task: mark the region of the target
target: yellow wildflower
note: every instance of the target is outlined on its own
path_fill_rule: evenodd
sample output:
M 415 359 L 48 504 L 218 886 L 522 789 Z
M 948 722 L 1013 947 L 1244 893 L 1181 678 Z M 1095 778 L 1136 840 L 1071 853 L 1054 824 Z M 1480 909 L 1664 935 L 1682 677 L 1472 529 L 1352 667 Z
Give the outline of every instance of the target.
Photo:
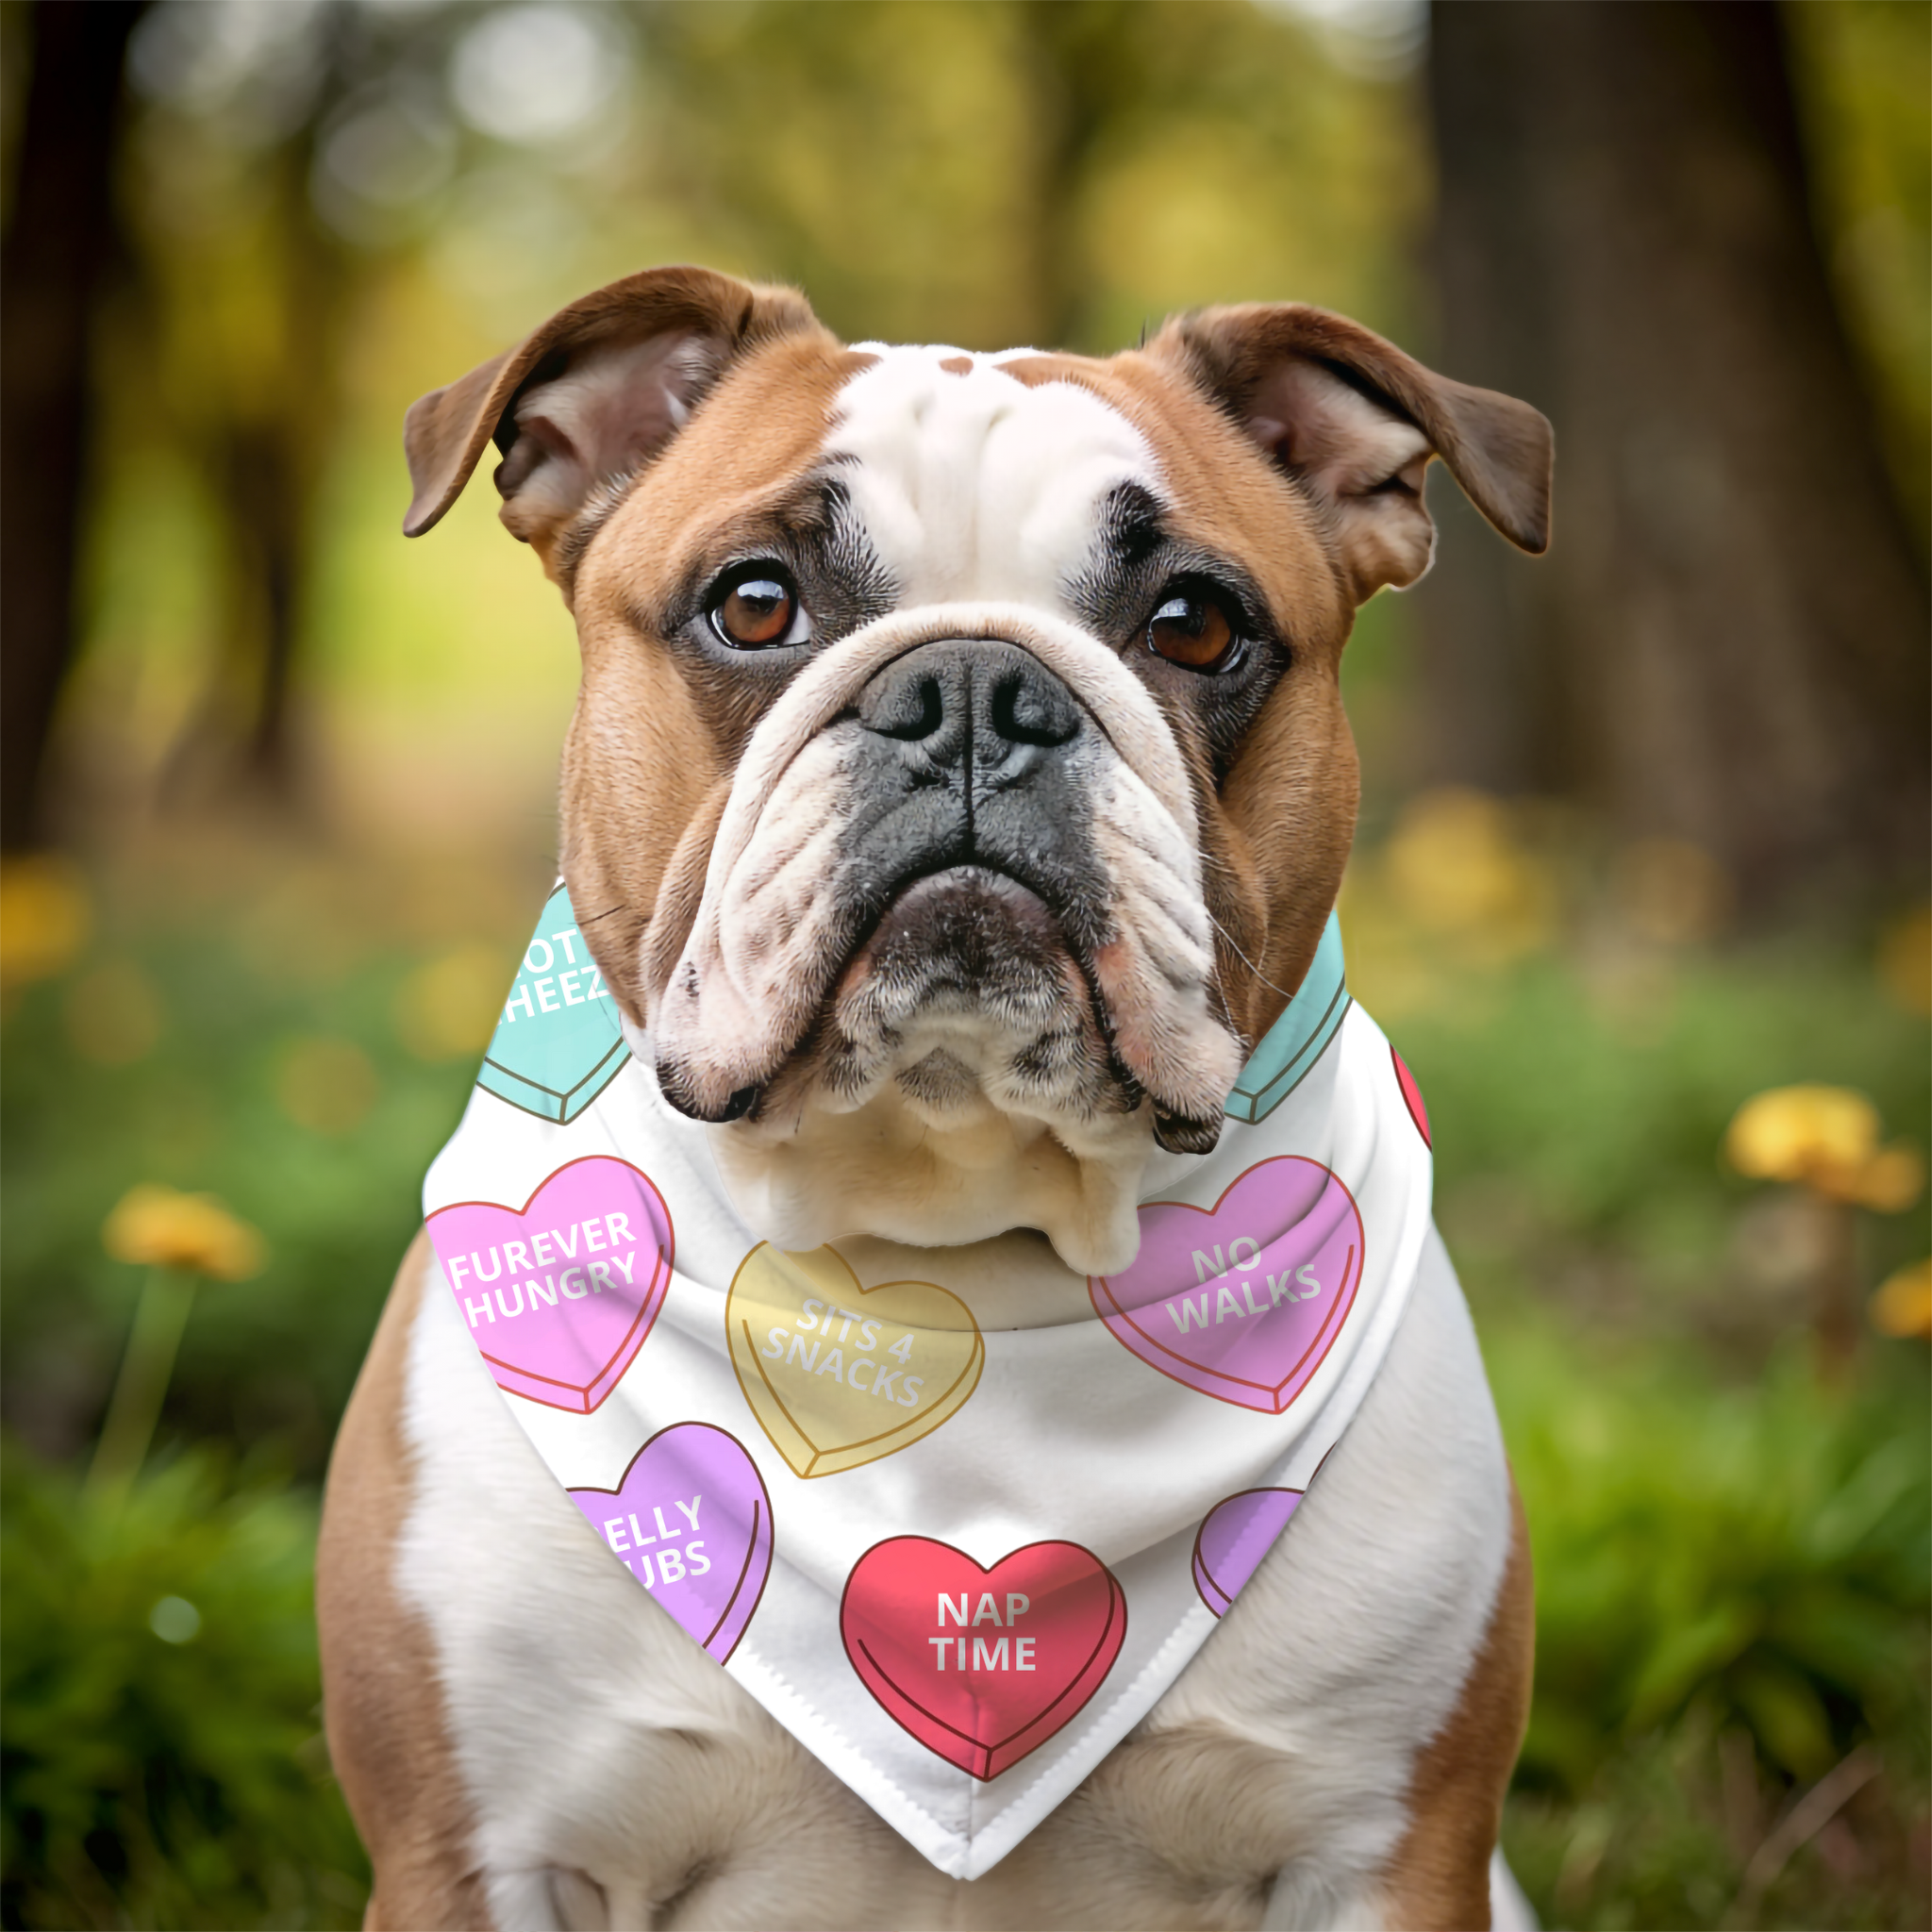
M 89 936 L 91 915 L 84 885 L 71 862 L 53 855 L 35 855 L 8 860 L 0 869 L 0 983 L 10 986 L 46 977 L 62 971 L 77 954 Z
M 1868 1099 L 1847 1089 L 1808 1084 L 1770 1090 L 1744 1103 L 1733 1119 L 1725 1137 L 1724 1152 L 1734 1170 L 1749 1177 L 1802 1184 L 1831 1200 L 1885 1212 L 1900 1212 L 1917 1199 L 1924 1181 L 1924 1160 L 1907 1141 L 1878 1147 L 1879 1116 Z
M 1879 1332 L 1894 1338 L 1932 1339 L 1932 1257 L 1896 1271 L 1876 1290 L 1868 1307 L 1869 1319 Z
M 142 1184 L 129 1191 L 109 1214 L 103 1227 L 103 1242 L 108 1254 L 118 1260 L 188 1273 L 224 1281 L 240 1281 L 259 1273 L 267 1256 L 260 1232 L 237 1217 L 215 1195 L 185 1193 L 161 1185 Z
M 1861 1095 L 1842 1088 L 1807 1084 L 1770 1090 L 1744 1103 L 1729 1124 L 1724 1144 L 1726 1157 L 1737 1172 L 1752 1178 L 1794 1182 L 1809 1180 L 1819 1172 L 1841 1172 L 1861 1167 L 1875 1152 L 1880 1122 L 1875 1108 Z
M 1874 1154 L 1860 1168 L 1845 1175 L 1825 1177 L 1824 1191 L 1878 1212 L 1896 1213 L 1910 1208 L 1922 1192 L 1925 1176 L 1924 1158 L 1910 1143 L 1900 1141 Z

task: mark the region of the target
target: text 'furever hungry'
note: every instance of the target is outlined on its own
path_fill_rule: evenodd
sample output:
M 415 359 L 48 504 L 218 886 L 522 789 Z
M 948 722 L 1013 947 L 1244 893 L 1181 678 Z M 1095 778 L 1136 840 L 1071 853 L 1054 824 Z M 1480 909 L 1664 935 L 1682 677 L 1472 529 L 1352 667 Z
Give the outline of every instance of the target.
M 532 1232 L 529 1237 L 446 1258 L 444 1270 L 474 1330 L 486 1321 L 511 1320 L 541 1305 L 557 1307 L 560 1297 L 574 1301 L 609 1290 L 634 1289 L 638 1244 L 626 1212 L 610 1211 L 569 1224 L 565 1228 Z M 484 1291 L 477 1297 L 463 1293 L 466 1276 Z

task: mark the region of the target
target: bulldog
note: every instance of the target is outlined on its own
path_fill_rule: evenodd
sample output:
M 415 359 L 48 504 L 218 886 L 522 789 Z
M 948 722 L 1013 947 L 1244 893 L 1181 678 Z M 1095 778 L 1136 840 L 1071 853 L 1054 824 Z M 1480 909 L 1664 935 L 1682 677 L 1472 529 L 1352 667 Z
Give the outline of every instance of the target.
M 702 1145 L 745 1224 L 787 1251 L 860 1238 L 954 1252 L 1031 1229 L 1074 1277 L 1107 1278 L 1135 1263 L 1147 1175 L 1215 1146 L 1237 1078 L 1312 970 L 1351 846 L 1358 775 L 1338 674 L 1357 607 L 1423 575 L 1433 551 L 1423 474 L 1435 456 L 1506 538 L 1533 552 L 1547 541 L 1552 436 L 1528 405 L 1441 377 L 1356 323 L 1301 304 L 1232 307 L 1184 315 L 1114 358 L 840 343 L 794 291 L 671 267 L 610 284 L 408 412 L 411 537 L 443 516 L 493 441 L 502 522 L 535 551 L 577 624 L 584 676 L 561 766 L 561 867 L 592 967 L 676 1132 Z M 1170 1689 L 1063 1800 L 982 1876 L 951 1877 L 895 1832 L 597 1550 L 478 1364 L 423 1237 L 406 1256 L 334 1449 L 319 1556 L 318 1598 L 331 1755 L 375 1866 L 371 1927 L 1482 1926 L 1511 1908 L 1496 1830 L 1529 1699 L 1532 1590 L 1523 1524 L 1464 1302 L 1438 1241 L 1424 1250 L 1385 1357 L 1285 1537 Z

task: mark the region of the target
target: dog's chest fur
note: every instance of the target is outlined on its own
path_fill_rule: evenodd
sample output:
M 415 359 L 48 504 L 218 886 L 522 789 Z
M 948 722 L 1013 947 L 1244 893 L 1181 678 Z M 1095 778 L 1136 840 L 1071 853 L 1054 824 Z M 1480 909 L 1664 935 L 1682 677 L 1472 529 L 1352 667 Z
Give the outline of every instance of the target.
M 1415 1757 L 1449 1718 L 1488 1625 L 1510 1541 L 1507 1473 L 1472 1329 L 1447 1258 L 1432 1240 L 1405 1321 L 1377 1381 L 1292 1524 L 1187 1674 L 1096 1774 L 990 1875 L 968 1886 L 939 1874 L 824 1769 L 610 1563 L 517 1426 L 441 1293 L 420 1293 L 409 1338 L 403 1431 L 412 1452 L 411 1498 L 395 1558 L 399 1591 L 433 1631 L 452 1749 L 474 1807 L 474 1843 L 498 1925 L 943 1926 L 1375 1924 L 1382 1915 L 1377 1884 L 1409 1823 L 1404 1798 Z

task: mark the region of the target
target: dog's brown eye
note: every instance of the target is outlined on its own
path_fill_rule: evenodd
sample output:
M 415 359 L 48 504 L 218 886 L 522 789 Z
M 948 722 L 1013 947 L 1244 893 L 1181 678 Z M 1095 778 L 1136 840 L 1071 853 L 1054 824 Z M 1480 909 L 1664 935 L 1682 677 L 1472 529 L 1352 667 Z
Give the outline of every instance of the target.
M 789 584 L 777 575 L 756 574 L 741 578 L 726 594 L 713 611 L 713 624 L 724 641 L 740 649 L 760 649 L 782 644 L 790 641 L 798 613 L 797 596 Z
M 1200 592 L 1189 591 L 1170 595 L 1150 619 L 1147 634 L 1148 648 L 1168 660 L 1194 670 L 1207 671 L 1217 669 L 1228 658 L 1237 639 L 1224 609 L 1217 601 Z

